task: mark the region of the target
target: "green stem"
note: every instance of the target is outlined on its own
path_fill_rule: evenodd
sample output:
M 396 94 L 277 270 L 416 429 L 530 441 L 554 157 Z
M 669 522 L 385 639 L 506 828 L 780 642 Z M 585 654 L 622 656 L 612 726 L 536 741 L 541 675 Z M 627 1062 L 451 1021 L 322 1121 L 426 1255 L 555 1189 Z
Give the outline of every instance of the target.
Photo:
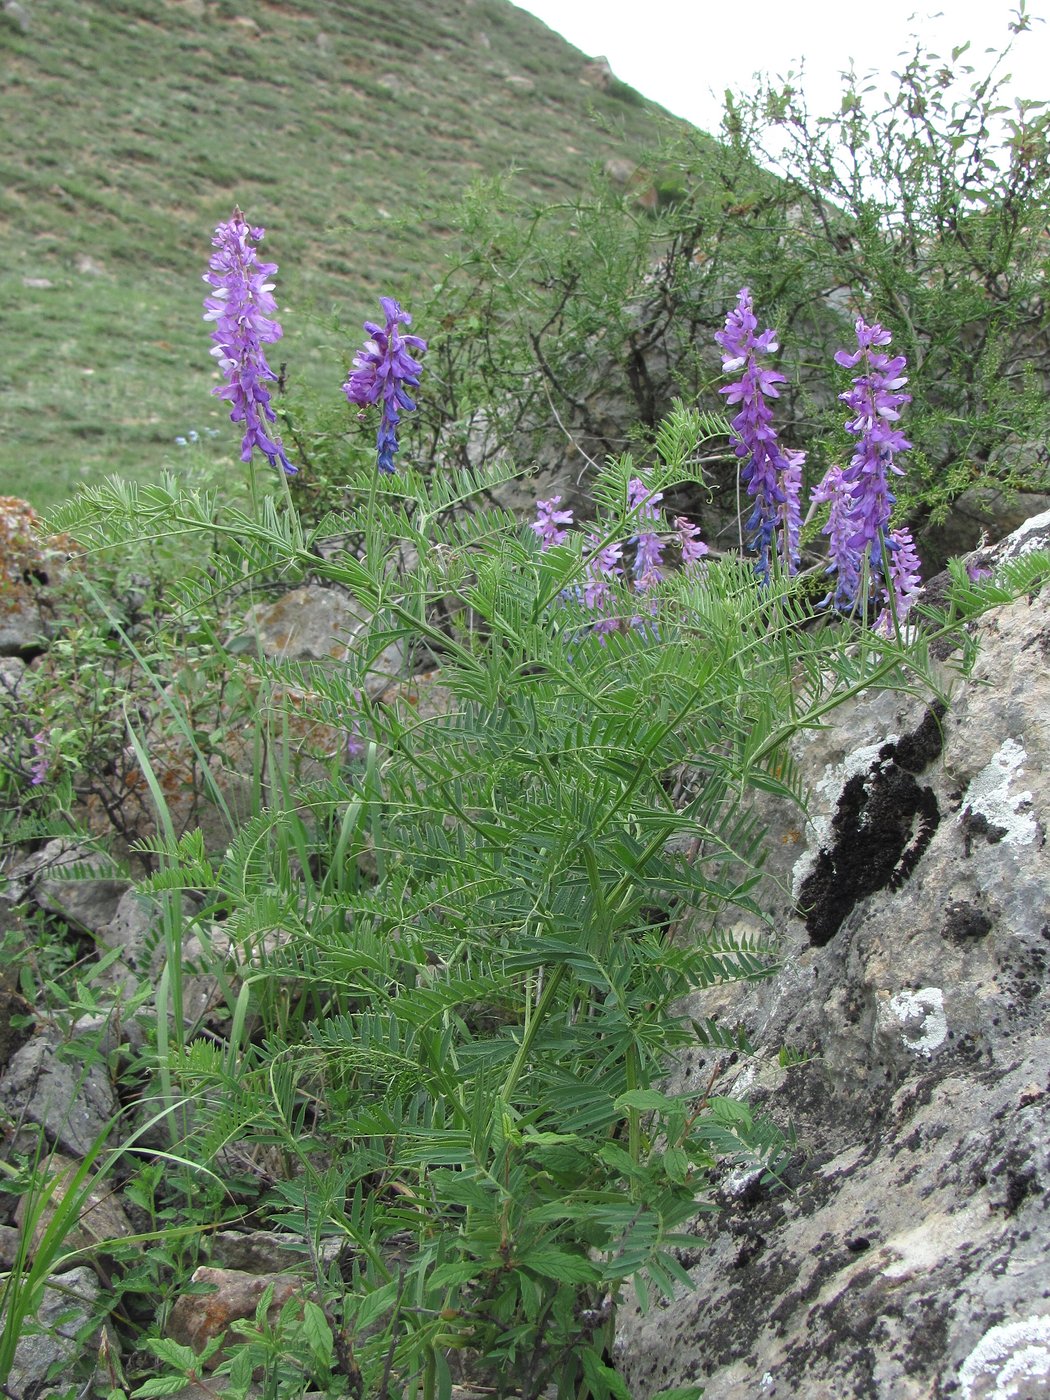
M 538 1031 L 549 1013 L 567 969 L 568 964 L 560 963 L 551 971 L 538 1004 L 528 1024 L 500 1095 L 502 1100 L 509 1101 L 522 1072 Z

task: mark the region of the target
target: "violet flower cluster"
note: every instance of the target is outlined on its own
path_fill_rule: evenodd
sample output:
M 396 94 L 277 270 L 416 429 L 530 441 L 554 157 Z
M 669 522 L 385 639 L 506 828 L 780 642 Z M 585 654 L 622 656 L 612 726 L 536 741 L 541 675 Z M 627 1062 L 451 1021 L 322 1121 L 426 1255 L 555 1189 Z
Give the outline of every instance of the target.
M 905 525 L 892 531 L 887 539 L 890 574 L 888 585 L 884 585 L 882 592 L 883 605 L 874 627 L 875 631 L 887 636 L 893 636 L 895 622 L 899 626 L 904 620 L 922 590 L 920 561 L 910 532 Z
M 355 357 L 352 370 L 343 388 L 349 402 L 360 407 L 381 403 L 382 409 L 376 440 L 378 469 L 391 474 L 395 472 L 394 455 L 399 449 L 397 434 L 401 412 L 413 411 L 417 406 L 404 387 L 418 388 L 422 365 L 409 351 L 426 352 L 427 344 L 421 337 L 402 333 L 400 327 L 411 325 L 412 317 L 393 298 L 381 297 L 380 303 L 385 319 L 384 326 L 366 320 L 364 328 L 369 338 Z
M 287 474 L 294 474 L 298 469 L 289 461 L 279 437 L 270 434 L 264 424 L 276 422 L 267 385 L 278 379 L 268 365 L 263 347 L 280 339 L 283 331 L 273 316 L 276 309 L 271 278 L 277 269 L 276 263 L 259 263 L 255 246 L 264 237 L 264 228 L 248 226 L 240 209 L 235 209 L 230 221 L 217 225 L 212 243 L 215 250 L 203 278 L 214 290 L 205 300 L 204 320 L 215 322 L 213 354 L 227 383 L 212 390 L 213 394 L 229 402 L 231 421 L 244 424 L 241 461 L 250 462 L 254 448 L 258 446 L 273 467 L 280 465 Z
M 30 769 L 30 785 L 35 786 L 43 785 L 51 769 L 50 744 L 50 734 L 45 730 L 41 729 L 32 736 L 33 759 Z
M 888 528 L 895 499 L 889 485 L 891 474 L 903 474 L 894 457 L 911 446 L 897 425 L 902 407 L 911 400 L 904 392 L 906 358 L 885 353 L 892 337 L 881 325 L 858 318 L 856 325 L 857 350 L 836 352 L 835 363 L 859 371 L 849 391 L 839 396 L 852 412 L 845 428 L 857 439 L 849 466 L 832 466 L 810 496 L 813 504 L 827 504 L 828 572 L 835 574 L 834 604 L 845 611 L 856 607 L 866 576 L 877 584 L 883 606 L 875 626 L 885 633 L 893 620 L 902 621 L 921 590 L 919 561 L 908 530 Z M 777 398 L 784 376 L 761 365 L 759 357 L 778 348 L 774 329 L 759 332 L 750 292 L 745 286 L 716 341 L 723 350 L 723 369 L 740 377 L 721 390 L 729 403 L 742 405 L 732 421 L 734 453 L 743 460 L 740 476 L 755 504 L 746 525 L 750 545 L 758 552 L 757 571 L 768 581 L 775 532 L 780 566 L 791 575 L 799 567 L 803 453 L 780 448 L 767 399 Z M 884 545 L 889 577 L 884 579 Z
M 829 520 L 823 529 L 829 540 L 829 573 L 836 574 L 835 605 L 843 610 L 852 609 L 860 599 L 866 564 L 868 578 L 877 583 L 884 604 L 875 628 L 886 633 L 892 613 L 901 622 L 921 590 L 919 561 L 908 529 L 888 529 L 896 498 L 889 487 L 890 474 L 903 475 L 894 455 L 912 446 L 897 426 L 902 408 L 912 397 L 900 391 L 907 380 L 902 373 L 907 364 L 904 355 L 890 356 L 880 348 L 890 344 L 892 335 L 879 324 L 856 319 L 857 351 L 837 351 L 835 361 L 845 368 L 861 368 L 849 391 L 839 396 L 853 413 L 845 428 L 858 439 L 848 467 L 833 466 L 813 493 L 814 503 L 830 502 Z M 889 578 L 884 578 L 883 545 L 889 564 Z
M 670 544 L 678 547 L 682 572 L 696 575 L 709 548 L 699 539 L 699 527 L 684 517 L 676 517 L 669 532 L 660 510 L 663 494 L 650 488 L 643 475 L 631 478 L 627 488 L 627 506 L 638 527 L 627 541 L 610 540 L 603 545 L 601 536 L 590 532 L 586 537 L 587 557 L 583 585 L 577 596 L 588 610 L 597 615 L 592 629 L 604 641 L 606 634 L 629 627 L 645 630 L 652 628 L 651 617 L 616 615 L 617 583 L 629 575 L 624 566 L 624 547 L 633 548 L 629 574 L 635 594 L 646 594 L 667 575 L 666 552 Z M 540 541 L 541 551 L 566 541 L 574 518 L 572 510 L 559 510 L 560 494 L 536 502 L 536 520 L 529 525 Z
M 799 499 L 803 453 L 785 453 L 779 445 L 768 400 L 779 397 L 778 385 L 786 380 L 781 373 L 762 366 L 759 358 L 779 349 L 774 328 L 759 333 L 750 290 L 746 286 L 739 291 L 737 307 L 727 315 L 724 330 L 714 335 L 723 352 L 723 369 L 728 373 L 740 372 L 740 378 L 719 390 L 729 405 L 742 405 L 732 421 L 734 453 L 742 460 L 741 479 L 755 504 L 745 526 L 749 546 L 758 552 L 756 569 L 768 581 L 774 532 L 780 524 L 784 540 L 779 553 L 789 572 L 795 572 L 798 563 Z
M 656 524 L 660 521 L 659 505 L 663 499 L 662 492 L 651 492 L 644 480 L 636 476 L 628 482 L 628 507 L 635 515 L 639 523 L 639 531 L 630 539 L 635 547 L 633 571 L 636 589 L 640 592 L 648 591 L 664 577 L 663 561 L 664 541 L 657 530 L 644 527 Z

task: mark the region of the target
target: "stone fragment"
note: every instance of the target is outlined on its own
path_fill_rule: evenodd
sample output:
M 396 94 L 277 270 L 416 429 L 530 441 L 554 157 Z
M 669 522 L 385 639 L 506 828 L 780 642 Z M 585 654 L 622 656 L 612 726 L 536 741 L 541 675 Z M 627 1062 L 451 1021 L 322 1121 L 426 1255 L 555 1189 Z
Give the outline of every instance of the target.
M 370 618 L 364 607 L 343 590 L 308 584 L 289 591 L 273 602 L 258 604 L 249 611 L 245 622 L 249 632 L 256 637 L 262 653 L 270 658 L 307 663 L 336 663 L 344 661 L 356 651 L 366 634 Z M 391 682 L 404 674 L 404 659 L 400 646 L 390 645 L 372 664 L 366 686 L 370 693 L 379 693 Z
M 50 1375 L 58 1368 L 71 1365 L 96 1349 L 101 1328 L 101 1319 L 97 1330 L 85 1337 L 84 1329 L 98 1313 L 101 1287 L 93 1271 L 83 1266 L 52 1280 L 44 1290 L 41 1305 L 32 1319 L 27 1319 L 15 1349 L 12 1368 L 6 1383 L 8 1394 L 26 1397 L 39 1395 L 50 1382 Z
M 292 1234 L 259 1230 L 243 1231 L 217 1231 L 209 1237 L 210 1261 L 213 1266 L 255 1274 L 271 1274 L 274 1270 L 312 1272 L 312 1264 L 304 1240 Z M 318 1263 L 324 1273 L 343 1250 L 343 1241 L 337 1238 L 321 1240 Z
M 168 1337 L 200 1354 L 209 1341 L 227 1331 L 233 1321 L 254 1317 L 259 1301 L 268 1287 L 273 1284 L 273 1297 L 268 1313 L 268 1320 L 274 1321 L 288 1300 L 303 1288 L 302 1281 L 283 1274 L 257 1274 L 202 1265 L 193 1272 L 191 1283 L 213 1285 L 213 1292 L 181 1294 L 175 1301 L 165 1330 Z M 213 1370 L 223 1359 L 223 1347 L 206 1362 L 206 1369 Z
M 9 1225 L 0 1225 L 0 1272 L 8 1272 L 14 1268 L 18 1255 L 21 1231 L 13 1226 Z
M 94 850 L 65 838 L 56 838 L 18 862 L 9 873 L 4 899 L 16 904 L 31 894 L 36 904 L 79 928 L 95 935 L 114 918 L 121 898 L 130 887 L 129 880 L 112 877 L 110 864 Z
M 40 517 L 29 503 L 16 497 L 0 496 L 0 656 L 31 656 L 46 648 L 53 626 L 51 589 L 61 578 L 66 561 L 73 550 L 72 542 L 64 537 L 46 538 L 40 533 Z M 5 7 L 5 13 L 13 14 L 22 9 L 16 4 L 13 9 Z
M 32 1036 L 32 1008 L 22 995 L 19 989 L 17 973 L 13 968 L 0 972 L 0 1074 L 4 1071 L 13 1056 Z
M 16 1052 L 0 1082 L 0 1102 L 14 1121 L 37 1124 L 55 1145 L 73 1157 L 82 1158 L 105 1133 L 119 1108 L 113 1085 L 104 1067 L 96 1062 L 85 1069 L 75 1056 L 65 1058 L 63 1042 L 55 1031 L 43 1031 Z

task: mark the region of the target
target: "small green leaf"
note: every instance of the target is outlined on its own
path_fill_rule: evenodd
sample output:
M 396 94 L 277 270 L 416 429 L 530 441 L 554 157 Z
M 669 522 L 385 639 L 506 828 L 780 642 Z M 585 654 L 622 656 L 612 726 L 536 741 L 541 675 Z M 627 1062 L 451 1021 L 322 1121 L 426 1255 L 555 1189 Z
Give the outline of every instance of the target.
M 187 1383 L 187 1376 L 167 1376 L 150 1379 L 131 1393 L 132 1400 L 147 1400 L 151 1397 L 159 1397 L 172 1395 L 185 1390 Z
M 679 1101 L 654 1090 L 637 1089 L 628 1091 L 617 1098 L 614 1105 L 617 1111 L 631 1110 L 669 1112 L 679 1107 Z
M 665 1171 L 670 1180 L 679 1184 L 684 1183 L 689 1172 L 689 1160 L 685 1151 L 680 1147 L 667 1147 L 663 1154 L 663 1163 Z
M 316 1303 L 307 1299 L 303 1306 L 303 1334 L 307 1342 L 314 1360 L 321 1368 L 330 1369 L 333 1355 L 333 1335 L 322 1308 Z
M 568 1283 L 582 1283 L 598 1281 L 599 1273 L 596 1267 L 584 1256 L 561 1250 L 553 1246 L 542 1246 L 529 1251 L 518 1261 L 520 1266 L 551 1280 Z
M 189 1372 L 195 1368 L 197 1363 L 197 1356 L 193 1349 L 169 1339 L 148 1339 L 147 1346 L 159 1359 L 168 1365 L 185 1372 Z
M 622 1377 L 614 1370 L 605 1364 L 593 1349 L 587 1348 L 580 1353 L 585 1378 L 595 1400 L 631 1400 L 631 1395 Z

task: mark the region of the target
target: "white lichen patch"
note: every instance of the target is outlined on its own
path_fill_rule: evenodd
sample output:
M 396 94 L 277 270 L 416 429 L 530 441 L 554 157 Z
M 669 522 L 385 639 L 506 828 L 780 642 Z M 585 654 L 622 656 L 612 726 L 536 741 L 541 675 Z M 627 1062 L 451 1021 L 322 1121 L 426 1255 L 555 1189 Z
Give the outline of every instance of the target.
M 1030 1316 L 1020 1321 L 998 1325 L 987 1331 L 961 1366 L 958 1378 L 964 1400 L 969 1400 L 977 1394 L 984 1400 L 1024 1400 L 1035 1393 L 1033 1382 L 1050 1378 L 1050 1316 Z M 988 1381 L 994 1382 L 995 1389 L 988 1389 Z M 980 1390 L 974 1391 L 978 1382 L 982 1382 Z
M 1020 557 L 1042 547 L 1041 537 L 1050 527 L 1050 510 L 1027 520 L 1006 538 L 1002 544 L 1009 557 Z
M 1004 831 L 1001 840 L 1008 844 L 1031 844 L 1038 834 L 1038 826 L 1030 811 L 1021 810 L 1032 803 L 1032 791 L 1010 792 L 1012 782 L 1022 774 L 1027 755 L 1023 743 L 1008 737 L 986 767 L 970 782 L 964 797 L 959 822 L 969 820 L 968 813 L 984 816 L 990 825 Z
M 904 990 L 891 997 L 885 1005 L 889 1013 L 900 1026 L 903 1044 L 914 1052 L 928 1058 L 947 1039 L 948 1027 L 942 990 L 935 987 L 926 987 L 914 991 Z
M 826 814 L 811 815 L 807 824 L 810 841 L 808 850 L 801 855 L 792 870 L 792 897 L 797 900 L 803 883 L 815 865 L 818 851 L 830 844 L 833 819 L 842 790 L 850 778 L 860 773 L 867 773 L 878 760 L 881 750 L 888 744 L 897 744 L 899 736 L 892 733 L 876 743 L 860 747 L 849 754 L 840 765 L 825 764 L 824 776 L 813 788 L 813 808 L 826 809 Z

